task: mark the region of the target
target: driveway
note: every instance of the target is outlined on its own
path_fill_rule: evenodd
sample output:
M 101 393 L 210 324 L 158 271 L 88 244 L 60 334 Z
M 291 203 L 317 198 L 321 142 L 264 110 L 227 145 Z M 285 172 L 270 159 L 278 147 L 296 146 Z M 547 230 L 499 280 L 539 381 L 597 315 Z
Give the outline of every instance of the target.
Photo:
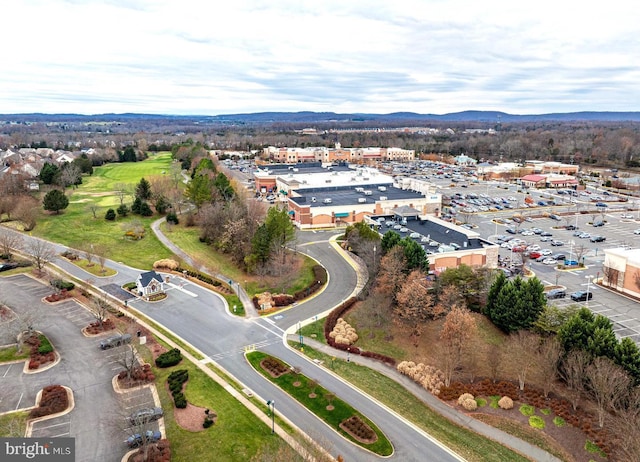
M 75 406 L 71 412 L 65 415 L 34 423 L 32 437 L 76 437 L 76 462 L 100 461 L 111 462 L 119 461 L 127 449 L 123 442 L 126 438 L 124 416 L 136 408 L 152 405 L 153 399 L 150 391 L 141 391 L 142 395 L 135 398 L 122 398 L 113 391 L 111 380 L 121 368 L 117 363 L 118 350 L 100 351 L 99 342 L 106 335 L 88 338 L 82 335 L 80 330 L 95 319 L 85 308 L 72 300 L 52 305 L 41 302 L 42 298 L 51 293 L 50 288 L 24 274 L 0 279 L 0 291 L 3 301 L 19 314 L 31 307 L 36 307 L 41 316 L 34 326 L 47 336 L 61 356 L 61 361 L 50 369 L 35 374 L 22 374 L 23 363 L 0 365 L 0 387 L 3 391 L 0 403 L 0 412 L 4 412 L 34 406 L 37 392 L 47 385 L 61 384 L 73 390 Z

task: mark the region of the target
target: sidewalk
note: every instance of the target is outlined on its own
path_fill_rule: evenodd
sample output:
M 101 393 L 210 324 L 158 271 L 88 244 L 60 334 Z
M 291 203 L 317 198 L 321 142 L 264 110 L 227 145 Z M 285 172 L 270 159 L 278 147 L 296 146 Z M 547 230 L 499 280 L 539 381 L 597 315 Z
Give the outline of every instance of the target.
M 433 410 L 454 423 L 486 437 L 512 449 L 538 462 L 561 462 L 559 459 L 538 447 L 530 444 L 518 438 L 475 419 L 447 405 L 408 377 L 399 373 L 396 369 L 381 362 L 352 353 L 349 358 L 353 363 L 368 367 L 388 377 L 402 385 L 407 390 L 426 404 Z M 347 361 L 347 352 L 333 348 L 316 340 L 304 337 L 305 344 L 323 353 Z M 299 335 L 289 335 L 288 340 L 295 341 L 299 340 Z

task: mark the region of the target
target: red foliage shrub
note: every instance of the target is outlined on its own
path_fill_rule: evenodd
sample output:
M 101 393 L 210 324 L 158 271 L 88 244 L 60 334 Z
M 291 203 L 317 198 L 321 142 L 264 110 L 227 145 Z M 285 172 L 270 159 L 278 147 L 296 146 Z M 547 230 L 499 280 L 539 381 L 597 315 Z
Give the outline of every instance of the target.
M 30 418 L 35 418 L 53 414 L 64 411 L 69 406 L 69 402 L 66 389 L 59 385 L 53 385 L 45 387 L 42 391 L 41 399 L 38 407 L 31 410 L 30 414 Z
M 273 301 L 275 306 L 279 306 L 278 307 L 291 305 L 295 300 L 293 296 L 286 294 L 278 294 L 272 296 Z

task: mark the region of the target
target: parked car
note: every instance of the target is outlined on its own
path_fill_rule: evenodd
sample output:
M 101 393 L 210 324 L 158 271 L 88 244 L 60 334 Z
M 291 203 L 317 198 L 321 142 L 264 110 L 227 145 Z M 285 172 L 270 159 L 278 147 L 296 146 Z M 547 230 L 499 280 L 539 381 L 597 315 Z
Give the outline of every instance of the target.
M 553 220 L 560 221 L 561 219 L 558 215 L 552 214 L 548 216 L 550 217 L 549 218 Z
M 544 256 L 547 256 L 552 254 L 553 252 L 549 249 L 543 249 L 539 252 Z
M 562 246 L 564 245 L 564 241 L 552 240 L 550 244 L 553 246 Z
M 601 202 L 596 202 L 595 206 L 598 207 L 607 207 L 609 206 L 605 203 Z
M 589 300 L 593 298 L 593 293 L 589 291 L 590 292 L 584 291 L 578 291 L 573 293 L 572 293 L 570 297 L 573 301 L 585 301 Z
M 536 259 L 543 255 L 538 251 L 532 251 L 529 253 L 529 257 L 532 259 Z
M 554 259 L 549 257 L 545 257 L 543 261 L 542 259 L 542 263 L 546 265 L 553 265 L 557 264 L 557 261 Z
M 118 334 L 105 339 L 100 342 L 100 349 L 104 350 L 122 345 L 131 342 L 131 338 L 132 338 L 130 334 Z
M 578 261 L 574 260 L 565 260 L 564 262 L 565 266 L 576 266 L 578 265 Z
M 412 238 L 417 239 L 421 237 L 420 233 L 414 232 L 413 232 L 409 234 L 409 237 Z
M 142 435 L 138 433 L 134 434 L 127 438 L 126 442 L 129 448 L 136 448 L 142 445 L 146 441 L 147 443 L 159 441 L 162 437 L 161 433 L 158 431 L 147 430 L 144 435 L 144 440 Z
M 566 230 L 577 230 L 578 228 L 577 226 L 573 225 L 570 224 L 565 227 Z
M 591 236 L 590 241 L 595 243 L 596 242 L 602 242 L 606 240 L 606 237 L 602 236 Z
M 560 260 L 564 260 L 566 259 L 566 255 L 559 253 L 551 256 L 553 259 L 558 261 Z
M 511 234 L 515 234 L 517 233 L 515 229 L 511 228 L 506 228 L 506 232 Z
M 550 232 L 546 231 L 542 231 L 540 234 L 540 236 L 545 237 L 550 237 L 554 235 Z
M 0 266 L 0 272 L 7 271 L 18 267 L 18 264 L 16 263 L 1 263 Z
M 594 222 L 593 225 L 595 227 L 600 227 L 604 226 L 604 221 L 596 221 L 598 222 Z
M 590 233 L 584 232 L 582 232 L 578 234 L 578 237 L 581 238 L 585 239 L 587 238 L 591 238 L 591 237 Z
M 558 289 L 553 289 L 549 290 L 546 294 L 547 299 L 552 299 L 565 298 L 566 296 L 566 290 L 564 289 L 556 288 Z
M 550 236 L 544 236 L 539 240 L 542 242 L 549 242 L 553 241 L 553 238 Z
M 142 424 L 157 420 L 163 417 L 163 412 L 162 408 L 158 407 L 151 408 L 143 408 L 136 411 L 132 413 L 129 417 L 129 424 L 134 425 Z

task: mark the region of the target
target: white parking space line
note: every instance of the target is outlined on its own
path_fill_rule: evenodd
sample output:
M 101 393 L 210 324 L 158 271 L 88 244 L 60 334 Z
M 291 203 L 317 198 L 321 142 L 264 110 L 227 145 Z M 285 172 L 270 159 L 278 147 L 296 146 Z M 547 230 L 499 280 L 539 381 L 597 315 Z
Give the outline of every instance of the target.
M 8 366 L 4 374 L 3 373 L 3 378 L 6 377 L 6 376 L 11 368 L 13 364 L 12 364 L 8 365 Z
M 71 433 L 67 432 L 65 433 L 49 436 L 52 438 L 54 438 L 66 436 L 70 434 Z
M 16 406 L 15 410 L 19 409 L 20 404 L 24 395 L 24 393 L 21 393 L 19 400 Z
M 42 430 L 56 427 L 64 425 L 68 425 L 71 423 L 68 421 L 64 421 L 66 422 L 63 422 L 46 426 L 38 427 L 38 430 Z

